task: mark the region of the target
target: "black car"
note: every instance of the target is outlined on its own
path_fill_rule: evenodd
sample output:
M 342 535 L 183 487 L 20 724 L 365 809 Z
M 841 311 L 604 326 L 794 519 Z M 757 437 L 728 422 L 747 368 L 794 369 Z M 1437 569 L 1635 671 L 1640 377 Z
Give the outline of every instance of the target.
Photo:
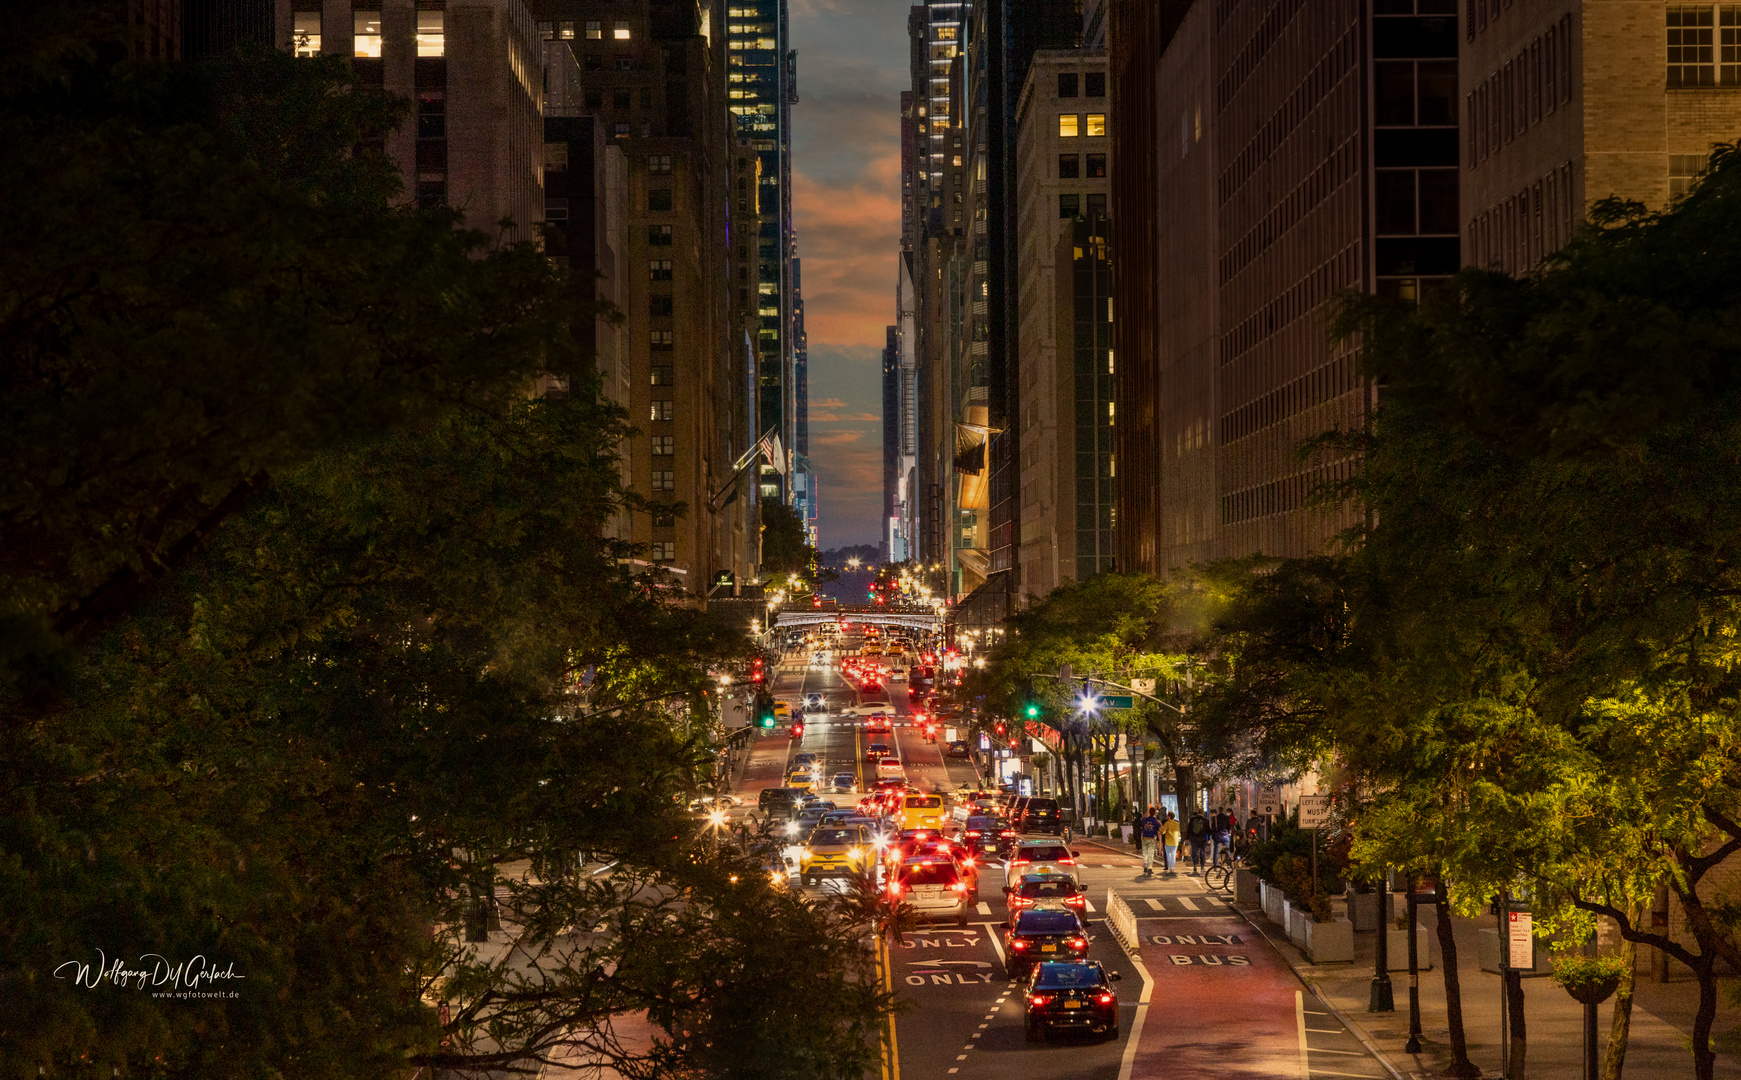
M 1002 819 L 992 816 L 972 815 L 967 818 L 958 839 L 960 843 L 974 853 L 989 856 L 1004 857 L 1017 840 L 1016 832 Z
M 969 743 L 964 740 L 956 740 L 949 743 L 945 754 L 951 758 L 959 758 L 966 759 L 971 757 L 971 751 Z
M 1013 917 L 1004 937 L 1007 975 L 1013 980 L 1022 977 L 1043 961 L 1085 961 L 1090 941 L 1084 924 L 1075 911 L 1063 910 L 1035 909 L 1020 912 Z
M 1017 827 L 1018 831 L 1025 834 L 1040 833 L 1059 835 L 1062 830 L 1061 810 L 1056 799 L 1048 797 L 1033 797 L 1026 800 L 1021 809 Z
M 1044 1039 L 1052 1030 L 1084 1030 L 1115 1038 L 1119 1035 L 1119 1002 L 1111 984 L 1121 978 L 1118 972 L 1107 972 L 1099 962 L 1040 962 L 1029 977 L 1024 997 L 1026 1034 L 1030 1041 Z
M 806 792 L 800 789 L 787 787 L 777 787 L 762 790 L 758 798 L 758 808 L 767 813 L 780 816 L 790 816 L 794 807 L 801 801 Z

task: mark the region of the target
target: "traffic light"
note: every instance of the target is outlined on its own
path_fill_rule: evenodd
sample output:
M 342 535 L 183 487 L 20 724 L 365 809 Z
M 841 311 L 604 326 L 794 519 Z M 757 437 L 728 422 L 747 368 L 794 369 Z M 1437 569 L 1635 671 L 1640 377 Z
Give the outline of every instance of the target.
M 1025 716 L 1029 719 L 1038 719 L 1041 714 L 1041 708 L 1038 702 L 1029 701 L 1025 707 Z
M 766 682 L 765 663 L 763 658 L 758 657 L 752 661 L 751 677 L 753 682 L 759 684 Z
M 1005 734 L 1006 728 L 1004 722 L 1000 721 L 995 726 L 995 730 L 998 735 L 1002 735 Z
M 765 695 L 757 697 L 756 706 L 757 727 L 764 729 L 772 729 L 776 723 L 776 718 L 773 699 Z
M 804 729 L 802 722 L 794 722 L 791 726 L 790 737 L 795 740 L 802 738 Z

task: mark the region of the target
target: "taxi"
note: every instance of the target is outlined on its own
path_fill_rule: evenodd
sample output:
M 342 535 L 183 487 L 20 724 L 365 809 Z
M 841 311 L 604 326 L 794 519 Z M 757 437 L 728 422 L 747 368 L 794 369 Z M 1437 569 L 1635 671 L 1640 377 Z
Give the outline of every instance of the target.
M 799 856 L 800 877 L 803 884 L 814 884 L 824 877 L 845 877 L 865 872 L 872 866 L 875 856 L 867 830 L 861 825 L 819 825 L 804 843 Z
M 800 766 L 793 769 L 787 776 L 785 786 L 805 791 L 813 790 L 817 781 L 816 774 L 810 766 Z
M 904 799 L 899 815 L 899 827 L 903 830 L 918 829 L 941 830 L 945 823 L 946 812 L 942 796 L 935 794 L 909 794 Z

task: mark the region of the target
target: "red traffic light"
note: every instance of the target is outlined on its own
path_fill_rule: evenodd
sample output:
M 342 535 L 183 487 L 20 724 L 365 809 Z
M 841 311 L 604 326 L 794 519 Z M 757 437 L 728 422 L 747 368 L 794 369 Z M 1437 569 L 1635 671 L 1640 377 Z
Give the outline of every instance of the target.
M 791 727 L 791 738 L 796 739 L 801 738 L 803 734 L 803 725 L 800 723 L 794 723 Z

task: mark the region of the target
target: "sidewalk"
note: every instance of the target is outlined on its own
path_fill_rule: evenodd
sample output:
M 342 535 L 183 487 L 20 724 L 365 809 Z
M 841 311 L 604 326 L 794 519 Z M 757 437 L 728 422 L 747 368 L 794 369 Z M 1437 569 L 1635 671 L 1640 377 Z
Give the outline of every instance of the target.
M 1376 933 L 1356 933 L 1354 963 L 1314 965 L 1288 940 L 1285 930 L 1268 920 L 1259 908 L 1240 908 L 1251 925 L 1263 932 L 1293 969 L 1366 1044 L 1377 1051 L 1399 1078 L 1437 1077 L 1451 1061 L 1435 907 L 1422 905 L 1418 921 L 1426 927 L 1432 969 L 1420 971 L 1421 1054 L 1405 1054 L 1409 1026 L 1407 969 L 1391 971 L 1395 1013 L 1367 1013 L 1375 967 Z M 1641 972 L 1633 1007 L 1624 1076 L 1639 1079 L 1691 1076 L 1693 1065 L 1688 1046 L 1698 987 L 1689 974 L 1669 983 L 1652 982 Z M 1546 976 L 1524 979 L 1528 1076 L 1541 1078 L 1582 1077 L 1582 1007 Z M 1489 1077 L 1500 1076 L 1500 977 L 1479 968 L 1480 931 L 1492 921 L 1453 917 L 1464 1025 L 1469 1057 Z M 1719 1048 L 1716 1076 L 1741 1080 L 1741 1062 L 1734 1053 L 1741 1024 L 1741 1009 L 1720 999 L 1713 1040 Z M 1599 1044 L 1604 1052 L 1612 1013 L 1612 999 L 1598 1009 Z M 1336 901 L 1338 915 L 1346 916 L 1344 901 Z M 1401 897 L 1394 897 L 1398 913 L 1402 908 Z

